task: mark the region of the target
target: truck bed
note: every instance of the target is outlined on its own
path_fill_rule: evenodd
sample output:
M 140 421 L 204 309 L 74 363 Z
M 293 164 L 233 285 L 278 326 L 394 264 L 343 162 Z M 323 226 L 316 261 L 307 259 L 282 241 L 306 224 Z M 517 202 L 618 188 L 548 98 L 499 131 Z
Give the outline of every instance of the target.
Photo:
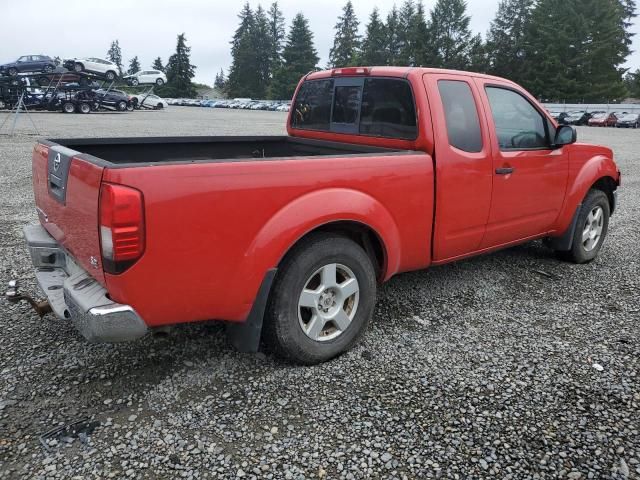
M 389 149 L 387 148 L 281 136 L 220 136 L 200 137 L 103 138 L 99 139 L 52 139 L 50 142 L 93 157 L 92 161 L 107 168 L 193 162 L 230 162 L 248 160 L 293 158 L 298 159 L 307 157 L 357 155 L 375 155 L 410 153 L 410 151 Z

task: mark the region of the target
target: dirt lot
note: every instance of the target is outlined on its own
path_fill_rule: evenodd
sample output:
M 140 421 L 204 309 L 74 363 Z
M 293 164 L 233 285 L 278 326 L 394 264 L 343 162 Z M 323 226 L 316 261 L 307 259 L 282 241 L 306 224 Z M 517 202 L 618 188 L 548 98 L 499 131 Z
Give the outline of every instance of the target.
M 398 276 L 381 289 L 372 327 L 357 348 L 338 359 L 316 367 L 294 367 L 268 355 L 236 354 L 225 342 L 220 324 L 181 326 L 168 339 L 148 338 L 131 344 L 97 345 L 87 344 L 67 322 L 49 317 L 41 320 L 23 305 L 12 306 L 0 300 L 0 477 L 9 478 L 465 478 L 640 478 L 640 160 L 640 130 L 579 128 L 579 139 L 611 146 L 623 171 L 623 187 L 605 246 L 596 262 L 581 266 L 559 262 L 539 241 L 456 264 Z M 285 114 L 183 107 L 161 112 L 76 115 L 36 113 L 33 120 L 46 137 L 259 134 L 283 134 Z M 37 294 L 21 231 L 23 225 L 36 221 L 31 190 L 30 153 L 34 139 L 29 122 L 22 118 L 17 138 L 0 137 L 0 280 L 22 279 L 25 290 Z M 39 441 L 42 433 L 81 419 L 77 432 L 69 429 Z

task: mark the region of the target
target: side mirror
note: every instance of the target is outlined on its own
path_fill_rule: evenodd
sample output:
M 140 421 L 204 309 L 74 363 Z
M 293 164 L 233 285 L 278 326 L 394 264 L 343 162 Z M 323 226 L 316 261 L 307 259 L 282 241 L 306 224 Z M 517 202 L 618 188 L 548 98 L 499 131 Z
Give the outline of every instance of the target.
M 568 125 L 559 125 L 555 133 L 554 144 L 555 147 L 559 147 L 570 144 L 575 143 L 577 139 L 577 133 L 576 129 L 572 126 Z

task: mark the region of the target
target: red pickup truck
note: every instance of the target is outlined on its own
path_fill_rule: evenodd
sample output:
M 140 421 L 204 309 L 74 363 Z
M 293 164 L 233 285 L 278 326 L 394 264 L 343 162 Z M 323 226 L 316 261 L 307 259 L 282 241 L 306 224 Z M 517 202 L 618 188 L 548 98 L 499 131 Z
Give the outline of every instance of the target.
M 84 337 L 93 341 L 135 340 L 151 330 L 179 323 L 214 319 L 226 321 L 231 342 L 244 351 L 256 351 L 261 340 L 272 350 L 296 362 L 310 364 L 326 360 L 350 348 L 363 333 L 373 312 L 377 284 L 401 272 L 426 268 L 541 238 L 562 257 L 580 263 L 591 261 L 603 245 L 621 177 L 609 148 L 577 143 L 574 127 L 558 125 L 530 94 L 509 80 L 473 73 L 409 67 L 341 68 L 308 74 L 299 82 L 287 122 L 288 136 L 71 139 L 40 141 L 33 151 L 33 183 L 40 224 L 24 228 L 38 280 L 55 315 L 71 320 Z M 13 282 L 7 296 L 14 300 L 21 298 Z

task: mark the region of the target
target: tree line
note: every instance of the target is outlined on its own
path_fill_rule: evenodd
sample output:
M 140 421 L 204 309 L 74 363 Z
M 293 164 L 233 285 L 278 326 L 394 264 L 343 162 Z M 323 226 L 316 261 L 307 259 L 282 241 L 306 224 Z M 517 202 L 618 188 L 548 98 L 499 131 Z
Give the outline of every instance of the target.
M 377 7 L 373 9 L 362 31 L 352 3 L 348 0 L 336 22 L 334 42 L 330 50 L 327 68 L 363 65 L 421 66 L 476 71 L 508 78 L 524 86 L 537 97 L 547 101 L 586 102 L 619 101 L 629 94 L 640 95 L 640 70 L 628 75 L 622 66 L 629 54 L 632 37 L 630 26 L 636 15 L 635 0 L 502 0 L 485 36 L 472 33 L 465 0 L 437 0 L 428 13 L 421 0 L 405 0 L 398 9 L 395 5 L 384 17 Z M 266 12 L 260 5 L 254 10 L 246 2 L 239 15 L 239 24 L 231 42 L 232 63 L 226 79 L 222 70 L 216 77 L 215 85 L 233 97 L 290 99 L 299 79 L 310 71 L 318 69 L 319 58 L 308 21 L 301 12 L 294 17 L 286 35 L 283 15 L 276 1 Z
M 156 87 L 155 91 L 158 95 L 168 97 L 181 97 L 192 98 L 196 96 L 196 85 L 192 80 L 195 74 L 196 67 L 190 62 L 190 47 L 187 46 L 187 40 L 185 34 L 183 33 L 177 36 L 176 48 L 175 53 L 169 57 L 166 66 L 162 64 L 162 57 L 155 58 L 150 68 L 164 72 L 167 77 L 167 83 L 161 87 Z M 123 62 L 122 51 L 118 40 L 114 40 L 107 52 L 107 59 L 118 66 L 120 76 L 136 73 L 142 69 L 138 56 L 135 56 L 130 59 L 128 69 L 124 69 Z

